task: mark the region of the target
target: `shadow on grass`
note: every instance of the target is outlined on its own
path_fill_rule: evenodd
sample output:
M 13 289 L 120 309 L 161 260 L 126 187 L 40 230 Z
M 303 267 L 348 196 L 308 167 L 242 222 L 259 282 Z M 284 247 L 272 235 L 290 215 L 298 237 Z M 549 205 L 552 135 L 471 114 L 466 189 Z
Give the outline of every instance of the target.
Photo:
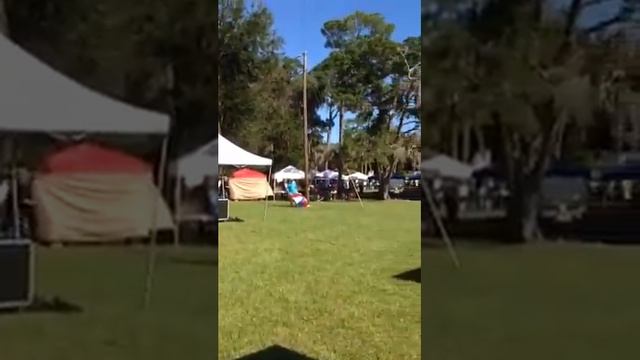
M 236 222 L 240 223 L 245 222 L 244 220 L 238 217 L 229 217 L 228 219 L 224 220 L 220 220 L 219 223 L 231 223 Z
M 274 345 L 267 348 L 257 352 L 235 359 L 236 360 L 317 360 L 289 349 L 282 347 L 278 345 Z
M 421 283 L 421 270 L 422 269 L 419 268 L 411 270 L 392 276 L 396 279 L 405 281 L 409 281 L 419 283 Z
M 83 312 L 83 308 L 78 305 L 66 301 L 57 297 L 54 297 L 50 299 L 46 299 L 41 297 L 36 297 L 31 305 L 27 307 L 18 309 L 8 309 L 0 311 L 0 316 L 5 315 L 30 314 L 44 314 L 48 313 L 65 314 L 74 314 Z
M 170 258 L 169 261 L 175 264 L 183 265 L 196 266 L 212 266 L 216 267 L 218 266 L 218 262 L 217 255 L 215 259 L 196 259 L 174 258 Z

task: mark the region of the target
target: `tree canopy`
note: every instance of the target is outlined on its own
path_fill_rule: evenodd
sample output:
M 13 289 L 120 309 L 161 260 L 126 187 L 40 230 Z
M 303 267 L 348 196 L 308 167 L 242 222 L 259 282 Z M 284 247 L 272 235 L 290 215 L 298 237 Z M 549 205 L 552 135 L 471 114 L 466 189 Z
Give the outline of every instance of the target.
M 566 150 L 581 150 L 567 146 L 572 138 L 567 129 L 571 128 L 578 134 L 593 124 L 595 115 L 607 109 L 603 90 L 614 84 L 611 74 L 620 69 L 620 57 L 608 49 L 626 47 L 628 42 L 612 42 L 611 38 L 625 34 L 624 25 L 633 19 L 636 3 L 621 2 L 615 17 L 590 24 L 581 23 L 582 14 L 595 6 L 603 5 L 607 1 L 592 1 L 572 0 L 559 9 L 556 2 L 538 0 L 497 1 L 434 1 L 423 15 L 424 28 L 428 29 L 423 42 L 429 74 L 425 79 L 426 125 L 441 137 L 433 136 L 428 139 L 429 144 L 465 161 L 469 161 L 473 151 L 488 146 L 485 138 L 491 137 L 495 145 L 492 149 L 507 180 L 512 194 L 508 210 L 513 227 L 512 238 L 530 240 L 539 236 L 537 218 L 542 180 L 551 163 L 573 155 Z M 472 141 L 471 132 L 476 134 L 476 141 Z

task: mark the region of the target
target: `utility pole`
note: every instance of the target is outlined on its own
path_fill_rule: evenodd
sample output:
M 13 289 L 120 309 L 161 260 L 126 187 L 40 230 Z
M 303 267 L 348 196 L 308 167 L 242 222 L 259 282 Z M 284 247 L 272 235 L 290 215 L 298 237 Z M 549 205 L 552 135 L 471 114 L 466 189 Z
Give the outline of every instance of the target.
M 307 102 L 307 52 L 305 51 L 302 56 L 303 58 L 303 108 L 304 130 L 304 159 L 305 185 L 305 195 L 308 199 L 310 198 L 309 185 L 309 154 L 308 135 Z

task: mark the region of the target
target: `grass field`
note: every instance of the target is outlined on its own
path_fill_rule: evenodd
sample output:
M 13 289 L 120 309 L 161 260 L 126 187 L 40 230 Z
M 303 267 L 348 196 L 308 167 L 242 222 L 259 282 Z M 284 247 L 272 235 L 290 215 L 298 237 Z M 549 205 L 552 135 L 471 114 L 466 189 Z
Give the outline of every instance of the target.
M 423 263 L 425 268 L 424 295 L 424 340 L 426 358 L 441 360 L 506 360 L 577 359 L 581 360 L 630 359 L 638 358 L 637 334 L 640 327 L 640 287 L 637 280 L 640 273 L 640 248 L 589 246 L 573 244 L 501 247 L 461 247 L 459 251 L 463 268 L 455 271 L 444 250 L 425 249 Z
M 21 313 L 9 312 L 0 313 L 0 360 L 88 360 L 139 359 L 143 360 L 210 359 L 215 358 L 216 316 L 217 311 L 215 284 L 216 275 L 214 248 L 165 249 L 160 252 L 151 304 L 147 312 L 142 311 L 146 254 L 142 248 L 85 248 L 37 249 L 37 293 L 50 302 L 55 297 L 59 298 L 58 304 Z
M 219 360 L 231 360 L 275 346 L 297 352 L 318 360 L 382 359 L 395 360 L 420 359 L 420 283 L 395 279 L 395 275 L 420 267 L 420 203 L 405 201 L 366 202 L 363 210 L 358 203 L 314 203 L 310 209 L 294 209 L 283 203 L 276 203 L 269 211 L 267 221 L 263 222 L 263 206 L 258 203 L 231 203 L 231 215 L 241 218 L 245 222 L 232 222 L 220 225 L 219 310 Z M 269 359 L 287 359 L 283 353 L 279 358 L 275 351 Z

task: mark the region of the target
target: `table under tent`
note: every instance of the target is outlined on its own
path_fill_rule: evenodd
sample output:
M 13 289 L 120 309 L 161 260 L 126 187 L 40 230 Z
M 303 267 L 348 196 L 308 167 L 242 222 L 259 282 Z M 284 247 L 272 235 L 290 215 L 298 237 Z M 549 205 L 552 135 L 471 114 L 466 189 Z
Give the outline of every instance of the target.
M 28 307 L 34 299 L 34 256 L 35 248 L 32 237 L 22 231 L 17 176 L 17 165 L 37 171 L 37 164 L 42 164 L 42 154 L 50 151 L 52 146 L 59 146 L 62 139 L 72 143 L 80 139 L 123 145 L 141 146 L 150 143 L 150 139 L 162 140 L 159 171 L 163 173 L 167 147 L 166 139 L 170 123 L 168 116 L 134 107 L 97 93 L 64 76 L 31 55 L 5 37 L 0 36 L 0 129 L 3 154 L 3 166 L 11 166 L 11 195 L 13 214 L 13 231 L 11 239 L 0 240 L 0 255 L 4 261 L 0 263 L 0 292 L 0 307 Z M 74 173 L 78 164 L 74 159 L 78 152 L 67 152 L 63 150 L 48 158 L 50 168 L 39 174 L 34 184 L 36 193 L 46 193 L 34 204 L 36 216 L 39 212 L 52 214 L 44 207 L 51 204 L 51 197 L 63 196 L 62 201 L 68 200 L 76 204 L 85 202 L 81 195 L 72 200 L 59 186 L 83 191 L 96 195 L 99 191 L 90 187 L 86 172 Z M 153 185 L 149 170 L 144 177 L 146 181 L 134 182 L 150 196 L 148 214 L 139 214 L 149 218 L 141 221 L 150 233 L 151 241 L 145 285 L 145 305 L 150 296 L 155 260 L 155 239 L 158 220 L 158 209 L 161 202 L 158 189 Z M 65 217 L 53 216 L 45 229 L 53 230 Z M 65 214 L 72 217 L 79 216 L 78 211 Z M 153 147 L 160 147 L 160 141 L 155 141 Z M 93 164 L 93 170 L 99 170 L 99 164 Z M 87 170 L 86 156 L 82 165 Z M 160 189 L 163 176 L 158 176 Z M 88 178 L 96 179 L 94 171 Z M 69 209 L 59 202 L 58 207 Z M 76 217 L 73 224 L 79 224 Z M 85 228 L 90 234 L 91 228 Z M 138 227 L 134 232 L 140 232 Z

